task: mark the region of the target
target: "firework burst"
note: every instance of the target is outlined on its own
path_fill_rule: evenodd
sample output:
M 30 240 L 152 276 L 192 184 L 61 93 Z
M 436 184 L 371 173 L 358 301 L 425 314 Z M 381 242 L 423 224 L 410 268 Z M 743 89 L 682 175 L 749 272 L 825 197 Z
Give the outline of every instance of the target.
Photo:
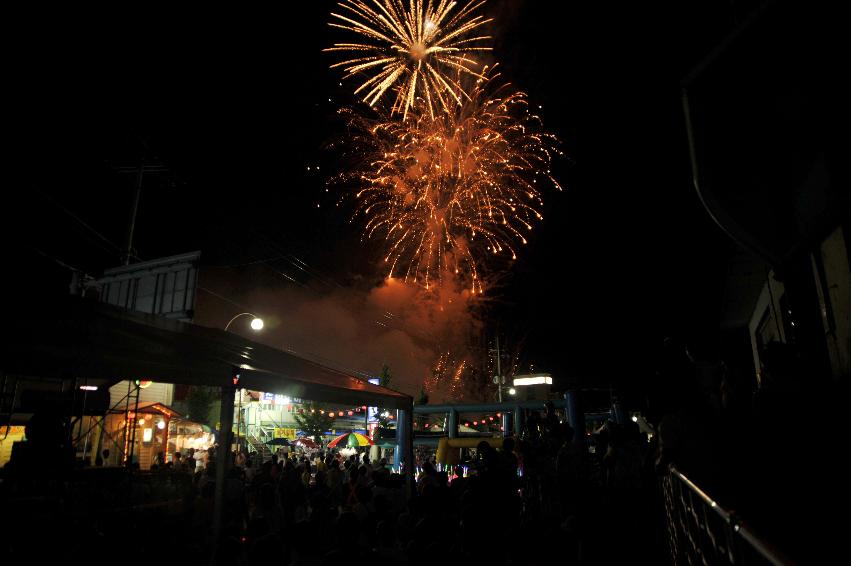
M 456 76 L 479 76 L 479 65 L 471 55 L 492 49 L 481 44 L 491 37 L 472 33 L 491 20 L 473 14 L 486 0 L 472 0 L 453 14 L 457 2 L 445 0 L 434 1 L 412 0 L 346 0 L 338 4 L 346 12 L 330 14 L 336 19 L 329 25 L 359 34 L 367 41 L 352 43 L 338 43 L 325 51 L 346 53 L 347 59 L 331 66 L 343 67 L 347 78 L 364 74 L 367 78 L 356 91 L 370 106 L 374 106 L 388 90 L 397 92 L 390 114 L 401 113 L 405 120 L 418 99 L 422 99 L 430 114 L 434 115 L 436 107 L 448 111 L 464 95 Z
M 486 69 L 487 79 L 479 79 L 468 92 L 465 102 L 454 107 L 452 112 L 432 117 L 426 109 L 417 108 L 409 121 L 369 120 L 350 110 L 346 110 L 357 154 L 366 156 L 346 177 L 355 183 L 355 218 L 363 216 L 365 238 L 384 238 L 388 277 L 404 277 L 428 288 L 448 274 L 468 283 L 472 293 L 482 293 L 483 287 L 479 271 L 486 258 L 496 256 L 516 260 L 518 246 L 527 243 L 527 234 L 541 217 L 541 186 L 548 183 L 561 189 L 549 172 L 553 156 L 559 154 L 557 138 L 541 131 L 540 120 L 529 111 L 525 93 L 511 90 L 508 84 L 494 90 L 492 86 L 499 75 Z
M 446 387 L 446 393 L 452 398 L 459 399 L 463 393 L 463 379 L 465 371 L 468 369 L 468 362 L 463 359 L 456 359 L 450 351 L 446 351 L 439 356 L 432 369 L 432 373 L 424 379 L 423 386 L 424 391 L 430 394 L 437 392 L 438 388 L 442 386 Z

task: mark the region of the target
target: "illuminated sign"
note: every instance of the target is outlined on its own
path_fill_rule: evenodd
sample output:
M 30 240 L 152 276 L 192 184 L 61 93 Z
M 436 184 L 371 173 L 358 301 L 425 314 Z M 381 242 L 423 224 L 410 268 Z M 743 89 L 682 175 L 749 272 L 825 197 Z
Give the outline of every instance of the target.
M 367 412 L 368 417 L 367 422 L 370 423 L 378 423 L 378 407 L 368 407 Z M 368 382 L 375 385 L 380 385 L 380 378 L 369 378 Z
M 293 441 L 296 440 L 296 428 L 280 428 L 276 427 L 274 430 L 274 438 L 285 438 Z
M 542 374 L 542 375 L 518 377 L 519 378 L 514 378 L 513 383 L 514 386 L 545 385 L 552 385 L 552 377 L 548 374 Z

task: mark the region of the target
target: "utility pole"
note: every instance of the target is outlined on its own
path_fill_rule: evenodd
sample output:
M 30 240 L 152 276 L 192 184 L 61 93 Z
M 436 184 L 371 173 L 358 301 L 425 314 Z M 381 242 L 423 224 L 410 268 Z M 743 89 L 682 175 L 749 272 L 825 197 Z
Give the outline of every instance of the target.
M 136 179 L 133 202 L 131 209 L 126 245 L 123 257 L 123 265 L 129 265 L 131 260 L 135 255 L 133 248 L 133 242 L 136 220 L 143 181 L 144 173 L 149 172 L 161 172 L 168 171 L 168 168 L 161 164 L 157 163 L 146 165 L 144 156 L 142 157 L 138 166 L 124 167 L 117 168 L 118 173 L 136 173 Z
M 496 348 L 490 350 L 491 353 L 496 355 L 496 366 L 497 374 L 495 377 L 498 387 L 498 400 L 501 404 L 503 399 L 502 400 L 503 378 L 501 372 L 501 357 L 499 341 L 499 337 L 497 334 L 496 341 Z

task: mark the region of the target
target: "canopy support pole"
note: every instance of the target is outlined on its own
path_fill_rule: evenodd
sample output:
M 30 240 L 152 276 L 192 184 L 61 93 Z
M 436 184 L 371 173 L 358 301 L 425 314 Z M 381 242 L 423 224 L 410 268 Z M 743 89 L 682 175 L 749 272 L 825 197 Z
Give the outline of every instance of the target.
M 221 387 L 220 426 L 219 445 L 216 451 L 216 477 L 214 497 L 214 507 L 213 528 L 216 542 L 221 536 L 224 507 L 224 486 L 228 470 L 230 466 L 230 449 L 232 442 L 232 434 L 234 410 L 234 399 L 236 388 L 234 384 Z

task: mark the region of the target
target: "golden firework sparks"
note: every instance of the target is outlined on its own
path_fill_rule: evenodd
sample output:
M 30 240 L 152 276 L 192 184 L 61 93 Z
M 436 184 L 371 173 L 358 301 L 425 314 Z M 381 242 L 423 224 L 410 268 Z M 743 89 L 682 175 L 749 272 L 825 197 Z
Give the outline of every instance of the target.
M 343 67 L 347 78 L 362 74 L 367 77 L 355 92 L 373 107 L 389 89 L 397 93 L 390 114 L 402 113 L 405 120 L 420 97 L 432 116 L 436 106 L 446 111 L 459 102 L 463 92 L 455 76 L 460 75 L 480 76 L 476 70 L 479 65 L 472 56 L 476 52 L 492 49 L 481 44 L 490 36 L 478 35 L 480 27 L 492 20 L 473 14 L 486 0 L 471 0 L 453 15 L 457 2 L 445 0 L 434 1 L 412 0 L 346 0 L 338 4 L 343 13 L 331 13 L 334 20 L 330 25 L 359 35 L 367 41 L 351 43 L 337 43 L 326 51 L 339 51 L 349 55 L 344 61 L 334 64 L 332 68 Z
M 462 395 L 464 373 L 468 366 L 468 362 L 463 359 L 456 359 L 449 350 L 440 354 L 434 365 L 430 376 L 426 376 L 423 383 L 423 389 L 428 393 L 434 393 L 442 385 L 446 385 L 448 393 L 454 398 L 458 398 Z
M 542 219 L 540 186 L 547 181 L 560 190 L 549 169 L 555 154 L 560 154 L 556 137 L 541 131 L 540 119 L 529 111 L 526 95 L 505 85 L 494 90 L 490 87 L 499 75 L 485 69 L 488 79 L 479 79 L 466 95 L 465 102 L 454 107 L 452 112 L 432 117 L 425 108 L 416 107 L 409 121 L 369 120 L 347 109 L 356 150 L 367 157 L 344 177 L 355 182 L 355 217 L 363 216 L 365 237 L 384 239 L 389 278 L 398 275 L 429 288 L 447 273 L 469 283 L 472 293 L 484 292 L 479 269 L 487 256 L 517 257 L 517 246 L 527 244 L 527 236 L 534 223 Z

